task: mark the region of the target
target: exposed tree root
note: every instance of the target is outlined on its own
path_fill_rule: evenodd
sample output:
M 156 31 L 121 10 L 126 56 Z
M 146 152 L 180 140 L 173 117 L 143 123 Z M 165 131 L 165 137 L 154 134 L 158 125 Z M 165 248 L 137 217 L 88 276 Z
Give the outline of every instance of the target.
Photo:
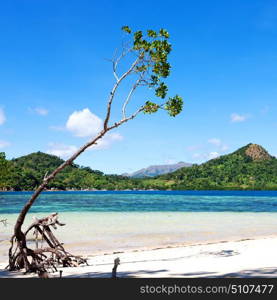
M 1 223 L 5 226 L 7 226 L 7 219 L 1 219 L 0 222 Z
M 25 269 L 25 273 L 35 272 L 42 278 L 41 274 L 44 274 L 44 278 L 48 272 L 52 271 L 53 272 L 57 271 L 57 266 L 70 267 L 74 267 L 87 263 L 86 259 L 71 254 L 65 250 L 62 243 L 60 243 L 53 233 L 50 227 L 57 229 L 57 225 L 62 226 L 66 225 L 58 222 L 58 213 L 53 213 L 47 217 L 40 219 L 36 219 L 23 234 L 19 241 L 14 235 L 11 239 L 11 246 L 9 250 L 9 265 L 6 267 L 11 271 L 20 270 Z M 27 235 L 32 230 L 35 237 L 33 240 L 27 239 Z M 27 242 L 35 244 L 35 249 L 31 249 L 27 244 Z

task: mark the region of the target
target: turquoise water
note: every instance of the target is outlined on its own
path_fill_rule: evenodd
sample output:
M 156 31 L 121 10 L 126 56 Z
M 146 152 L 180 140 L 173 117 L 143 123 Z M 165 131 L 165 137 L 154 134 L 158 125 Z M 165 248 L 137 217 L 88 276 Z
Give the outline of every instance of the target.
M 46 216 L 50 212 L 58 211 L 61 222 L 65 222 L 66 226 L 60 227 L 54 232 L 65 245 L 68 250 L 77 254 L 111 253 L 117 251 L 162 247 L 176 245 L 204 243 L 217 241 L 236 240 L 247 238 L 277 236 L 277 192 L 246 192 L 234 191 L 230 192 L 206 191 L 172 191 L 160 192 L 156 191 L 146 192 L 106 192 L 53 192 L 43 193 L 33 206 L 24 223 L 24 229 L 33 222 L 34 217 L 40 218 Z M 7 261 L 9 242 L 18 213 L 32 193 L 12 192 L 8 193 L 2 192 L 0 196 L 0 217 L 8 221 L 7 227 L 0 226 L 0 261 Z
M 91 211 L 100 212 L 172 212 L 176 211 L 185 212 L 277 212 L 277 191 L 140 191 L 101 191 L 97 192 L 44 192 L 32 207 L 31 212 L 50 212 L 54 211 L 65 212 L 87 212 Z M 2 192 L 0 195 L 0 214 L 18 213 L 31 194 L 30 192 Z

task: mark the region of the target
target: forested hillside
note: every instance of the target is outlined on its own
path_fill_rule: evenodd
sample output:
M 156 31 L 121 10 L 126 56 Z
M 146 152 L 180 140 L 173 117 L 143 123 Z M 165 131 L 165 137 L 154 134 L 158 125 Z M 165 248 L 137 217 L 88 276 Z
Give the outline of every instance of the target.
M 195 165 L 189 168 L 184 168 L 180 169 L 175 172 L 161 176 L 151 180 L 145 181 L 149 186 L 157 188 L 162 188 L 182 190 L 203 190 L 207 189 L 222 190 L 245 189 L 262 190 L 277 190 L 277 159 L 269 154 L 263 147 L 254 144 L 250 144 L 232 153 L 215 159 L 213 159 L 200 165 Z
M 40 184 L 46 173 L 48 174 L 61 164 L 63 160 L 55 156 L 47 154 L 41 152 L 37 152 L 8 161 L 4 157 L 3 152 L 0 159 L 0 166 L 4 165 L 0 172 L 0 177 L 1 181 L 0 188 L 19 190 L 33 190 Z M 72 165 L 65 168 L 48 186 L 49 189 L 59 189 L 63 190 L 68 189 L 127 189 L 135 186 L 135 183 L 126 177 L 117 175 L 104 175 L 102 172 L 94 170 L 88 167 L 81 167 L 75 164 Z
M 79 166 L 75 164 L 64 169 L 48 187 L 48 189 L 71 190 L 92 189 L 122 190 L 126 189 L 143 190 L 148 189 L 171 190 L 245 190 L 277 190 L 277 159 L 269 154 L 263 147 L 254 144 L 250 144 L 232 153 L 216 158 L 200 165 L 194 165 L 190 167 L 184 167 L 174 172 L 152 178 L 131 178 L 119 175 L 106 175 L 99 171 L 93 170 L 91 168 Z M 46 173 L 48 174 L 63 162 L 63 160 L 55 156 L 47 154 L 41 152 L 37 152 L 11 160 L 5 160 L 5 153 L 0 153 L 0 189 L 5 190 L 33 190 L 40 184 Z

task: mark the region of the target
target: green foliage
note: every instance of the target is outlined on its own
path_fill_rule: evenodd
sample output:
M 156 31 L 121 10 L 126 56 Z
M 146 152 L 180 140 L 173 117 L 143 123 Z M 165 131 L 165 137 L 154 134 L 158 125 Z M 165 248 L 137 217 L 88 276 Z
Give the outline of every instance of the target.
M 149 37 L 157 38 L 155 37 L 157 37 L 157 33 L 153 30 L 147 30 L 147 33 Z
M 159 106 L 155 103 L 148 101 L 147 101 L 144 106 L 144 108 L 143 112 L 147 114 L 149 114 L 157 112 L 159 108 Z
M 246 146 L 231 154 L 214 159 L 200 165 L 194 165 L 190 167 L 183 168 L 171 173 L 152 178 L 135 179 L 117 175 L 104 175 L 102 172 L 93 170 L 88 167 L 81 167 L 77 165 L 68 166 L 58 175 L 54 181 L 49 184 L 48 188 L 64 190 L 73 189 L 77 190 L 86 189 L 100 189 L 117 190 L 136 189 L 140 190 L 151 189 L 168 190 L 242 190 L 246 189 L 253 190 L 277 190 L 277 159 L 270 156 L 266 160 L 258 161 L 252 159 L 245 154 Z M 4 153 L 0 153 L 0 189 L 25 190 L 34 190 L 41 182 L 46 172 L 50 173 L 52 171 L 63 162 L 60 158 L 40 152 L 31 154 L 10 161 L 5 159 Z M 148 103 L 150 108 L 153 103 Z
M 167 30 L 163 29 L 160 29 L 160 32 L 159 32 L 161 36 L 166 37 L 164 38 L 169 38 L 169 34 Z
M 8 160 L 6 160 L 5 155 L 5 153 L 1 152 L 0 153 L 0 189 L 6 188 L 5 187 L 6 183 L 10 174 L 10 164 Z
M 168 111 L 169 115 L 174 117 L 179 114 L 182 110 L 183 106 L 183 101 L 181 97 L 177 95 L 175 97 L 171 98 L 167 101 L 165 105 L 165 109 Z
M 46 154 L 41 152 L 37 152 L 10 161 L 6 160 L 3 153 L 0 154 L 0 189 L 17 190 L 35 190 L 42 181 L 46 173 L 49 174 L 63 162 L 63 160 L 55 156 Z M 61 190 L 74 189 L 78 190 L 83 189 L 126 189 L 135 186 L 131 179 L 123 176 L 111 175 L 104 175 L 102 172 L 93 170 L 88 167 L 81 167 L 75 164 L 66 167 L 48 186 L 49 189 L 57 189 Z
M 166 84 L 163 80 L 169 76 L 171 67 L 168 61 L 168 56 L 172 49 L 171 45 L 168 41 L 169 37 L 169 33 L 164 29 L 156 31 L 150 29 L 145 33 L 141 30 L 133 32 L 129 26 L 122 26 L 121 30 L 132 37 L 131 51 L 135 58 L 135 61 L 126 76 L 132 74 L 138 75 L 139 78 L 133 88 L 134 89 L 140 84 L 155 90 L 155 97 L 162 99 L 167 98 L 168 88 Z M 3 153 L 0 154 L 0 189 L 23 190 L 32 190 L 38 187 L 41 183 L 46 175 L 52 172 L 64 162 L 58 157 L 39 152 L 32 154 L 8 161 Z M 98 171 L 78 166 L 74 164 L 65 168 L 62 172 L 58 173 L 54 180 L 48 184 L 48 188 L 62 189 L 113 189 L 144 188 L 143 182 L 125 177 L 113 175 L 105 175 Z M 156 112 L 161 108 L 166 109 L 170 116 L 175 116 L 181 112 L 182 108 L 182 99 L 178 95 L 173 98 L 169 98 L 165 103 L 160 104 L 153 101 L 146 101 L 141 110 L 148 115 Z
M 130 28 L 127 26 L 122 26 L 122 28 L 121 29 L 127 33 L 130 34 L 131 32 Z
M 158 88 L 156 88 L 155 92 L 156 96 L 162 98 L 163 100 L 166 96 L 168 89 L 166 85 L 162 82 L 161 82 Z
M 170 74 L 171 65 L 168 60 L 168 56 L 172 49 L 172 45 L 168 42 L 169 34 L 167 30 L 163 29 L 156 31 L 149 29 L 145 34 L 141 30 L 133 32 L 133 43 L 132 48 L 133 52 L 138 59 L 135 71 L 140 78 L 143 78 L 143 85 L 151 88 L 155 87 L 155 97 L 162 99 L 166 99 L 168 92 L 168 87 L 162 79 L 166 79 Z M 163 108 L 167 110 L 170 116 L 174 116 L 174 117 L 180 113 L 182 109 L 182 98 L 179 96 L 175 96 L 174 98 L 170 98 L 163 104 L 156 103 L 152 100 L 145 103 L 144 112 L 151 113 L 157 112 L 159 108 Z M 128 26 L 123 26 L 122 30 L 131 35 L 132 31 Z M 146 79 L 146 73 L 148 76 Z M 151 106 L 148 104 L 151 103 Z
M 160 176 L 152 180 L 152 186 L 155 186 L 159 189 L 196 190 L 242 190 L 246 189 L 255 190 L 277 190 L 277 159 L 269 156 L 268 159 L 260 161 L 254 160 L 245 153 L 248 146 L 246 146 L 231 154 L 214 159 L 200 165 L 194 165 L 191 167 L 180 169 L 172 173 Z

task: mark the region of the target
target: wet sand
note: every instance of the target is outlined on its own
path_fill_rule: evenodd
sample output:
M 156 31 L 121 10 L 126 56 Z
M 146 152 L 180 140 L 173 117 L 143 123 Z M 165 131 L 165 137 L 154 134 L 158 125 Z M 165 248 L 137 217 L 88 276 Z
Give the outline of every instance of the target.
M 60 240 L 71 253 L 82 255 L 91 255 L 110 254 L 114 252 L 121 252 L 135 250 L 146 250 L 171 246 L 182 246 L 224 241 L 235 241 L 243 239 L 256 239 L 256 238 L 277 236 L 277 213 L 244 213 L 222 212 L 77 212 L 64 212 L 60 214 L 60 221 L 66 223 L 66 226 L 60 227 L 54 232 Z M 9 214 L 0 216 L 8 220 L 8 227 L 0 226 L 0 262 L 6 263 L 8 260 L 7 254 L 9 246 L 9 239 L 12 234 L 13 228 L 17 215 L 13 214 Z M 28 214 L 25 223 L 25 227 L 33 221 L 33 217 L 44 217 L 46 214 Z

